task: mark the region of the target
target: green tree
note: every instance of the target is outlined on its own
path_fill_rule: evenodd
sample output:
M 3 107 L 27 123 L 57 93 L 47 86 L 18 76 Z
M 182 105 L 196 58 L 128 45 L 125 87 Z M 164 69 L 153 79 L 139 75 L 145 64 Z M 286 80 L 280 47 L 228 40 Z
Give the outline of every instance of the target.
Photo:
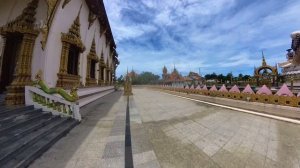
M 225 79 L 227 80 L 225 81 L 229 81 L 231 84 L 231 82 L 233 79 L 233 74 L 231 73 L 229 73 L 227 74 Z
M 124 82 L 124 78 L 122 74 L 119 78 L 117 78 L 118 85 L 119 84 L 123 84 Z
M 238 76 L 238 80 L 242 80 L 244 76 L 242 76 L 244 75 L 240 73 Z
M 156 75 L 151 72 L 142 72 L 141 74 L 137 75 L 137 77 L 133 79 L 132 80 L 132 84 L 137 85 L 155 84 L 157 84 L 159 81 L 160 76 L 158 75 Z
M 225 81 L 225 76 L 223 74 L 219 74 L 217 77 L 217 78 L 220 83 L 224 83 Z

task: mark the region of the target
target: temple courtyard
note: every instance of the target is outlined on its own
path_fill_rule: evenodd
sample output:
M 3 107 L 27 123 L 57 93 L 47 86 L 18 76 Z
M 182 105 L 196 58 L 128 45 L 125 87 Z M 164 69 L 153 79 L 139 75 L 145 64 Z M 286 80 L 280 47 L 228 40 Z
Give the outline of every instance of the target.
M 133 95 L 127 100 L 122 91 L 113 92 L 83 107 L 81 111 L 83 119 L 72 131 L 54 145 L 30 166 L 30 168 L 53 167 L 59 168 L 68 167 L 72 168 L 95 167 L 128 167 L 132 164 L 137 168 L 154 168 L 158 167 L 169 168 L 210 167 L 253 167 L 257 168 L 264 167 L 276 167 L 281 168 L 300 167 L 300 125 L 222 108 L 184 99 L 152 89 L 140 87 L 133 87 Z M 126 111 L 130 114 L 127 119 L 130 119 L 130 137 L 126 133 Z M 132 142 L 127 144 L 129 138 Z

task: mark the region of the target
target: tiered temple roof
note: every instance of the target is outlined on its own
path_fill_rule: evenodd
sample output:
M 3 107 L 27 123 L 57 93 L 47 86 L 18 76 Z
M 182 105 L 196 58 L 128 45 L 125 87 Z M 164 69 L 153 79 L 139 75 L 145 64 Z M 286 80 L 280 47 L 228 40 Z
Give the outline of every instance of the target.
M 166 82 L 183 82 L 194 81 L 198 81 L 202 80 L 202 78 L 198 73 L 194 72 L 190 72 L 188 76 L 182 76 L 175 67 L 174 67 L 173 71 L 169 74 L 167 68 L 164 66 L 162 70 L 163 72 L 162 77 L 165 83 Z

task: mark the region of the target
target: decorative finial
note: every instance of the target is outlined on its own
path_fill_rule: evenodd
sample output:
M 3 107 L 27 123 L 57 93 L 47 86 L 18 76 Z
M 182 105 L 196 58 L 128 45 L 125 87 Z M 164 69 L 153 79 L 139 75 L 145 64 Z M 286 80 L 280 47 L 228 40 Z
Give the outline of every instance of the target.
M 42 70 L 39 70 L 36 75 L 35 78 L 35 79 L 39 81 L 42 80 Z
M 70 95 L 76 100 L 80 99 L 79 98 L 78 93 L 77 95 L 78 87 L 79 86 L 73 86 L 70 91 Z
M 262 51 L 262 66 L 266 66 L 267 65 L 265 59 L 263 49 Z

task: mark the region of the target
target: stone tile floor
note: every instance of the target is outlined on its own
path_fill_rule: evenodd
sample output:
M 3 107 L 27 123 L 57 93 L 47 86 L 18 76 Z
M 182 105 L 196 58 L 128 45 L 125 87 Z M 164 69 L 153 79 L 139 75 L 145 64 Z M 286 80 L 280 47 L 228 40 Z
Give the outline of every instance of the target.
M 223 167 L 244 168 L 253 167 L 258 168 L 271 167 L 286 168 L 299 167 L 300 151 L 300 125 L 290 123 L 229 110 L 203 104 L 183 99 L 152 90 L 141 88 L 134 88 L 134 95 L 130 99 L 130 114 L 132 147 L 134 166 L 144 168 L 164 168 Z M 88 105 L 82 111 L 84 118 L 81 124 L 74 129 L 31 165 L 31 168 L 53 167 L 57 168 L 70 167 L 74 168 L 91 167 L 124 167 L 124 145 L 126 101 L 121 92 L 115 92 Z
M 253 167 L 257 168 L 264 167 L 276 167 L 280 168 L 299 167 L 300 151 L 300 125 L 285 122 L 234 111 L 207 105 L 167 95 L 161 92 L 145 89 L 134 89 L 134 95 L 132 99 L 135 105 L 135 110 L 141 115 L 142 124 L 152 146 L 155 154 L 161 167 L 169 168 L 198 167 Z

